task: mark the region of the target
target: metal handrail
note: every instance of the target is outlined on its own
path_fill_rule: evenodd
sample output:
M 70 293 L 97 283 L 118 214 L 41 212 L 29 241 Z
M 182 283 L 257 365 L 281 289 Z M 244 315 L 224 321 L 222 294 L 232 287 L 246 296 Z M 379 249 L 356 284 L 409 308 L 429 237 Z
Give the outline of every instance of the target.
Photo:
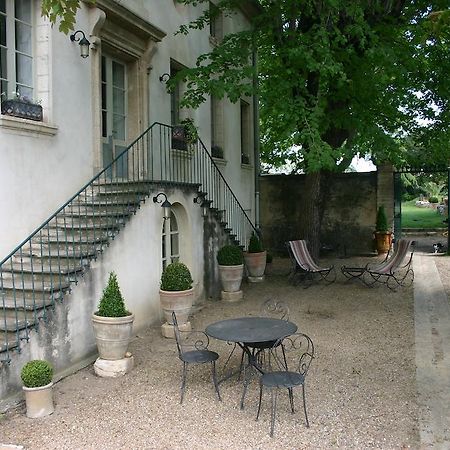
M 49 217 L 0 262 L 0 337 L 4 336 L 4 343 L 0 342 L 0 353 L 7 356 L 0 361 L 10 361 L 10 353 L 13 348 L 20 350 L 20 340 L 29 340 L 29 329 L 39 324 L 39 318 L 48 318 L 48 309 L 54 307 L 56 300 L 61 300 L 92 259 L 96 258 L 115 236 L 150 193 L 155 183 L 171 186 L 183 185 L 201 189 L 205 205 L 215 210 L 223 225 L 239 245 L 244 246 L 250 233 L 257 230 L 220 171 L 203 142 L 199 139 L 176 150 L 174 146 L 177 142 L 173 127 L 155 122 L 114 158 L 108 165 L 92 178 Z

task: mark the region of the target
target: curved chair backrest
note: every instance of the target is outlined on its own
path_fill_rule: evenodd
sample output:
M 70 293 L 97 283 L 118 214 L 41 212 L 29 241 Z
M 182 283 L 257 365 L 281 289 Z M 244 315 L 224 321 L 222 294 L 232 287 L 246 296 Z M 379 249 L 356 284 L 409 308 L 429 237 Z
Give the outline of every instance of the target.
M 320 268 L 315 262 L 311 256 L 308 249 L 307 244 L 305 240 L 297 240 L 293 241 L 289 241 L 290 250 L 298 265 L 303 269 L 307 271 L 311 271 L 320 270 Z
M 273 299 L 268 299 L 261 305 L 260 312 L 262 316 L 267 317 L 275 317 L 284 320 L 288 321 L 290 312 L 288 307 L 285 303 L 281 301 L 277 301 Z
M 411 257 L 414 251 L 414 247 L 415 241 L 408 239 L 400 239 L 396 248 L 392 256 L 381 263 L 375 266 L 370 268 L 370 270 L 375 272 L 382 273 L 394 272 L 402 263 L 411 247 L 412 247 Z
M 315 349 L 312 339 L 307 335 L 303 333 L 295 333 L 279 340 L 277 342 L 272 348 L 272 354 L 274 355 L 278 365 L 281 370 L 286 370 L 293 371 L 301 373 L 305 378 L 315 354 Z M 283 347 L 283 352 L 275 351 L 281 343 Z

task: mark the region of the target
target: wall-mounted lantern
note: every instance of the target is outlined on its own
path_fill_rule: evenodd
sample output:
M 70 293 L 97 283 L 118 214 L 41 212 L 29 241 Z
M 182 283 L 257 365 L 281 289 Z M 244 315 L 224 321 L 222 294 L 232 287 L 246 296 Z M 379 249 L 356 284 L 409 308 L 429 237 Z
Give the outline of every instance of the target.
M 90 43 L 88 39 L 86 38 L 85 34 L 82 30 L 78 30 L 71 34 L 69 39 L 73 42 L 79 42 L 80 50 L 80 56 L 83 58 L 87 58 L 89 55 L 89 51 Z M 82 37 L 76 37 L 78 33 L 81 33 Z
M 170 219 L 171 212 L 171 208 L 172 204 L 169 202 L 165 193 L 162 192 L 157 194 L 157 195 L 153 197 L 153 202 L 156 203 L 161 203 L 161 207 L 164 209 L 163 216 L 164 220 Z M 164 198 L 159 198 L 161 196 Z

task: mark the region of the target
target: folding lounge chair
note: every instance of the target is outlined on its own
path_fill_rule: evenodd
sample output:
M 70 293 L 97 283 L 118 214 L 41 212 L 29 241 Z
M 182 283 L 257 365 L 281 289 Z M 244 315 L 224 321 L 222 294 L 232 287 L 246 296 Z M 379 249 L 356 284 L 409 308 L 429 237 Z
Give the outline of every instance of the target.
M 297 240 L 293 241 L 289 241 L 286 243 L 292 264 L 292 270 L 290 274 L 290 279 L 293 280 L 298 276 L 302 277 L 313 282 L 315 277 L 320 280 L 324 280 L 330 283 L 334 282 L 336 278 L 336 274 L 333 266 L 327 267 L 319 267 L 313 259 L 310 254 L 305 240 Z
M 415 241 L 407 239 L 400 239 L 396 249 L 391 257 L 387 257 L 383 262 L 375 266 L 371 267 L 368 264 L 363 281 L 370 286 L 377 282 L 383 283 L 393 290 L 397 287 L 411 285 L 414 279 L 414 272 L 412 266 L 412 261 L 414 250 Z M 408 255 L 409 250 L 410 254 L 405 264 L 403 264 Z
M 412 260 L 415 241 L 406 239 L 400 239 L 394 253 L 388 252 L 385 259 L 379 264 L 372 266 L 368 264 L 364 267 L 351 267 L 341 266 L 341 272 L 349 279 L 360 278 L 367 286 L 371 286 L 377 282 L 385 284 L 393 290 L 398 286 L 404 286 L 412 284 L 414 277 L 414 272 L 412 266 Z M 407 255 L 411 249 L 410 257 L 404 265 L 403 263 Z

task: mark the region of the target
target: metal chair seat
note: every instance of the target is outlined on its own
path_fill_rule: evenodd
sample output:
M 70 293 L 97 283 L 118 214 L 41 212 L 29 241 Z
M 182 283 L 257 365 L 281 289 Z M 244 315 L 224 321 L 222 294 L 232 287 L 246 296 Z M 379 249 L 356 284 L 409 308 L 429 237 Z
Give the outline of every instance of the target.
M 261 380 L 261 384 L 266 387 L 271 388 L 275 387 L 288 388 L 292 388 L 298 386 L 300 386 L 304 383 L 305 379 L 304 375 L 300 373 L 287 371 L 278 371 L 276 372 L 270 372 L 262 375 Z
M 218 353 L 208 350 L 194 350 L 190 351 L 186 351 L 179 357 L 183 362 L 199 364 L 203 363 L 207 363 L 216 361 L 219 357 Z

